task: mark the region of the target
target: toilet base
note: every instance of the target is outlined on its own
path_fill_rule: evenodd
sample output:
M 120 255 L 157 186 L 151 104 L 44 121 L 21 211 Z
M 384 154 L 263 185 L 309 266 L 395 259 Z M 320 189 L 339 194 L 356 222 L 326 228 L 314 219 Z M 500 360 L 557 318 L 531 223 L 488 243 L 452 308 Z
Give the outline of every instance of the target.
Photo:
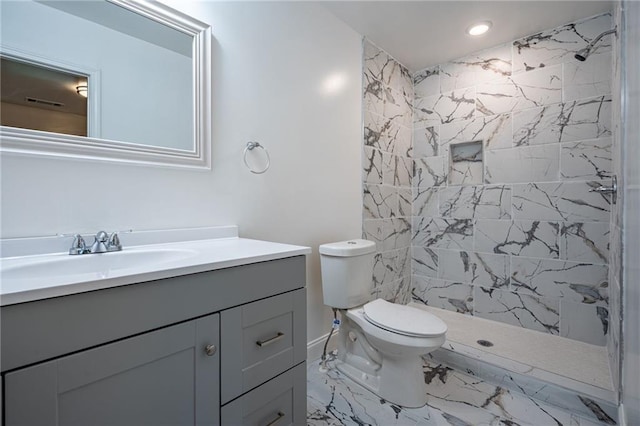
M 374 393 L 381 398 L 393 404 L 409 408 L 418 408 L 424 406 L 427 401 L 427 390 L 424 378 L 422 358 L 414 355 L 410 357 L 385 357 L 383 362 L 378 369 L 374 371 L 368 368 L 364 371 L 360 366 L 368 365 L 368 361 L 361 357 L 350 353 L 339 354 L 335 364 L 337 369 L 355 382 Z

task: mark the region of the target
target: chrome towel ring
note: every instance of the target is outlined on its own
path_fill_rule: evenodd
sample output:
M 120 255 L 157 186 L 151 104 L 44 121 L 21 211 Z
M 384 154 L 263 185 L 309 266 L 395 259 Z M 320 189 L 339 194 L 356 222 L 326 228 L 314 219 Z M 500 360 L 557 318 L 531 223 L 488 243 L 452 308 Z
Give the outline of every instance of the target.
M 255 174 L 263 174 L 269 169 L 270 165 L 270 157 L 268 152 L 265 147 L 258 142 L 251 141 L 246 143 L 247 144 L 244 150 L 243 157 L 244 163 L 251 172 Z M 259 148 L 263 150 L 266 156 L 266 165 L 263 170 L 255 171 L 257 170 L 252 169 L 247 160 L 247 156 L 248 152 L 253 150 L 255 148 Z

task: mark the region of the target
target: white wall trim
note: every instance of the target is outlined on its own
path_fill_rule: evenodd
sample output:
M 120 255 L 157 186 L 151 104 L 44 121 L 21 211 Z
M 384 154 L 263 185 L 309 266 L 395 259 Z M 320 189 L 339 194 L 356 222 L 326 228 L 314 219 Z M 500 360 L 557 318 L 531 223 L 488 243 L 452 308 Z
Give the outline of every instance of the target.
M 324 344 L 326 340 L 330 333 L 327 333 L 307 343 L 307 361 L 312 362 L 320 359 L 322 355 Z M 327 349 L 328 353 L 329 352 L 337 348 L 337 341 L 336 336 L 340 333 L 334 333 L 331 337 Z

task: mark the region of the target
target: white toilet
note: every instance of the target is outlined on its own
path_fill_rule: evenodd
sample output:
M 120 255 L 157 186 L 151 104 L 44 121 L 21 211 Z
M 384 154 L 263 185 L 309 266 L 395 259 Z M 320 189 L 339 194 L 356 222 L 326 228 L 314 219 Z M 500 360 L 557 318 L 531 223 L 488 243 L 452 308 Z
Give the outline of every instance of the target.
M 321 263 L 324 303 L 331 307 L 340 309 L 342 322 L 339 335 L 337 368 L 353 380 L 389 402 L 406 407 L 422 407 L 427 401 L 422 356 L 438 348 L 445 342 L 446 324 L 434 315 L 417 308 L 388 302 L 382 299 L 372 300 L 375 243 L 367 240 L 352 240 L 320 245 Z

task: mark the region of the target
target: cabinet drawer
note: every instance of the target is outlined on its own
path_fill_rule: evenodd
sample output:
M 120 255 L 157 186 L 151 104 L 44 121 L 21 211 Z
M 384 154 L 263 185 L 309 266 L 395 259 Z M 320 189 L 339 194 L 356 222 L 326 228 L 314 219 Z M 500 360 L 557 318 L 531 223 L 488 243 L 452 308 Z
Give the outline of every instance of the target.
M 223 404 L 256 387 L 306 359 L 306 291 L 301 289 L 295 291 L 272 297 L 221 312 L 221 326 L 224 331 L 221 337 L 221 379 Z
M 221 425 L 242 425 L 271 426 L 300 425 L 306 424 L 306 363 L 304 362 L 222 407 L 221 412 Z

